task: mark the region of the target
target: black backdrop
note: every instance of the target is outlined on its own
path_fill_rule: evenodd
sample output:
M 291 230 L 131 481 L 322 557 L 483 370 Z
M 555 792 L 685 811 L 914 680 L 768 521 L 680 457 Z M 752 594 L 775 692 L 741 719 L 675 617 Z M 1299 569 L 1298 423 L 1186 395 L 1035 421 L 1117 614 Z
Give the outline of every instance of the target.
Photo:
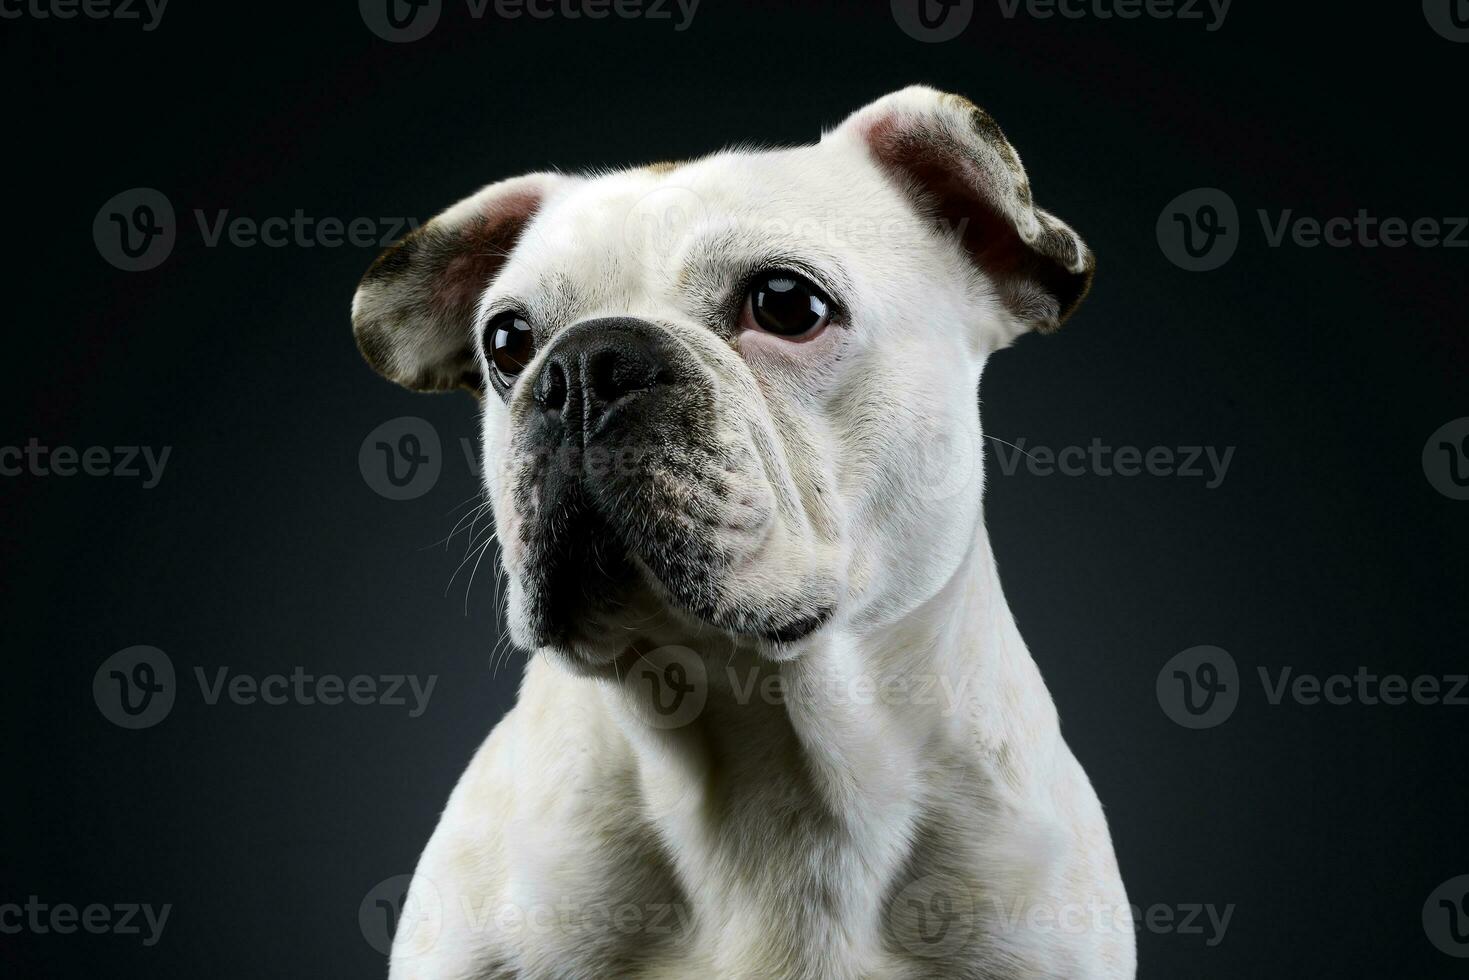
M 58 475 L 49 464 L 4 456 L 4 735 L 0 902 L 47 908 L 0 917 L 0 975 L 13 976 L 375 977 L 385 971 L 373 920 L 378 884 L 410 870 L 465 760 L 514 698 L 518 662 L 491 669 L 497 634 L 494 557 L 447 588 L 465 541 L 441 545 L 477 484 L 460 442 L 476 433 L 472 399 L 412 396 L 371 375 L 352 346 L 346 307 L 375 249 L 299 235 L 279 247 L 210 242 L 195 216 L 367 219 L 376 237 L 493 179 L 547 166 L 574 169 L 692 156 L 735 142 L 808 142 L 860 104 L 914 80 L 966 94 L 993 111 L 1026 159 L 1040 201 L 1081 229 L 1100 257 L 1098 284 L 1082 313 L 1054 337 L 1031 337 L 991 361 L 982 397 L 988 433 L 1026 447 L 1234 447 L 1226 477 L 1067 475 L 990 460 L 988 518 L 1011 603 L 1059 706 L 1066 734 L 1105 801 L 1131 900 L 1156 918 L 1138 934 L 1141 977 L 1458 976 L 1467 966 L 1448 911 L 1469 872 L 1462 704 L 1371 704 L 1355 683 L 1341 705 L 1271 697 L 1258 671 L 1442 678 L 1469 671 L 1469 507 L 1450 470 L 1469 413 L 1462 246 L 1373 247 L 1355 230 L 1341 247 L 1272 246 L 1259 216 L 1435 219 L 1446 238 L 1466 212 L 1462 103 L 1469 45 L 1451 39 L 1453 1 L 1350 7 L 1236 1 L 1224 21 L 1106 17 L 1108 0 L 1075 4 L 1079 19 L 981 0 L 957 38 L 924 42 L 886 5 L 702 2 L 683 30 L 673 18 L 474 17 L 450 0 L 433 32 L 409 44 L 382 40 L 352 3 L 272 5 L 174 0 L 151 31 L 137 20 L 37 17 L 37 0 L 3 0 L 0 70 L 6 92 L 3 447 L 96 447 L 171 450 L 161 477 Z M 220 669 L 258 679 L 274 674 L 437 678 L 425 711 L 407 705 L 208 702 L 195 670 L 214 683 Z M 418 415 L 442 438 L 438 480 L 408 501 L 385 498 L 359 468 L 359 449 L 374 427 Z M 1238 209 L 1233 258 L 1210 272 L 1179 267 L 1170 202 L 1197 187 L 1222 190 Z M 176 673 L 171 710 L 147 728 L 123 728 L 104 660 L 139 644 L 162 650 Z M 145 271 L 123 271 L 110 215 L 136 216 L 136 188 L 157 188 L 178 215 L 172 252 Z M 1177 724 L 1172 657 L 1203 646 L 1186 657 L 1239 673 L 1214 716 Z M 157 942 L 118 927 L 129 902 L 172 907 Z M 104 904 L 114 928 L 59 933 L 54 911 Z M 1181 928 L 1194 904 L 1231 914 L 1227 930 Z

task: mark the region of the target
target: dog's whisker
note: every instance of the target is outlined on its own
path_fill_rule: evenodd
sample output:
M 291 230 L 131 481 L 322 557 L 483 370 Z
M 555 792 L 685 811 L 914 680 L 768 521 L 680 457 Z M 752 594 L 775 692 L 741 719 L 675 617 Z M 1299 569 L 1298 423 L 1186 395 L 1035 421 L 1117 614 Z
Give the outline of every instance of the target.
M 1010 447 L 1014 449 L 1029 458 L 1034 459 L 1032 455 L 1013 443 L 1008 442 L 993 436 L 985 434 L 985 438 Z
M 484 552 L 494 539 L 492 535 L 477 546 L 466 551 L 464 558 L 460 561 L 444 590 L 444 594 L 447 595 L 458 575 L 472 559 L 476 559 L 476 568 L 478 563 L 477 559 L 482 557 Z
M 474 525 L 492 508 L 491 502 L 487 500 L 477 505 L 466 515 L 460 518 L 446 536 L 425 546 L 422 550 L 442 544 L 446 549 L 454 537 L 460 533 L 466 522 L 470 523 L 472 538 Z M 465 504 L 460 504 L 451 511 L 460 509 Z
M 484 556 L 490 549 L 490 545 L 494 539 L 492 534 L 480 548 L 479 555 L 471 572 L 466 588 L 463 609 L 464 615 L 468 616 L 468 604 L 475 575 Z

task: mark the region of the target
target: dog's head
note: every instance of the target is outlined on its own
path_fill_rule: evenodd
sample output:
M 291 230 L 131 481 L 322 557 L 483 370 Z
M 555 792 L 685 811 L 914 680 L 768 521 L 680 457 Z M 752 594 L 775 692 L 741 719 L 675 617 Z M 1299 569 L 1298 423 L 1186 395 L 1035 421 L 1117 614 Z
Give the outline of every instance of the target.
M 777 657 L 795 654 L 805 638 L 836 620 L 856 627 L 891 620 L 932 596 L 973 543 L 980 507 L 978 381 L 985 357 L 1028 329 L 1053 330 L 1076 308 L 1091 282 L 1092 256 L 1073 230 L 1035 206 L 1020 160 L 991 117 L 962 98 L 914 86 L 864 107 L 815 145 L 783 150 L 723 152 L 700 160 L 589 176 L 534 174 L 494 184 L 452 207 L 376 260 L 355 294 L 353 317 L 358 344 L 372 366 L 399 384 L 424 391 L 468 388 L 482 396 L 486 480 L 508 579 L 511 637 L 526 650 L 550 650 L 587 671 L 606 667 L 641 639 L 709 630 Z

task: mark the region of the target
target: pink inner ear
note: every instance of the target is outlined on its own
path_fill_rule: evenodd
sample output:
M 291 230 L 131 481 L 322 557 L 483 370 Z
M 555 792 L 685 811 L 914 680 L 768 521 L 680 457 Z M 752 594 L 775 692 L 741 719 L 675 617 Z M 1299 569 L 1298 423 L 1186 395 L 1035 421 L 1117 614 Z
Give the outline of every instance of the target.
M 929 206 L 934 216 L 962 235 L 962 244 L 980 266 L 999 279 L 1015 276 L 1027 262 L 1029 251 L 1000 207 L 987 196 L 993 190 L 984 186 L 987 177 L 961 146 L 937 133 L 904 129 L 893 113 L 873 120 L 861 129 L 876 159 L 895 174 L 910 179 L 925 198 L 917 203 Z
M 915 203 L 960 235 L 962 246 L 995 283 L 1008 306 L 1017 316 L 1046 324 L 1064 318 L 1086 290 L 1087 277 L 1074 275 L 1057 261 L 1038 252 L 1021 238 L 1003 202 L 996 200 L 992 179 L 964 146 L 943 132 L 904 126 L 896 114 L 885 114 L 860 128 L 875 158 L 892 173 L 910 183 L 919 196 Z M 1016 200 L 1018 205 L 1029 208 L 1029 200 Z
M 466 221 L 458 229 L 448 229 L 453 241 L 443 243 L 450 253 L 436 279 L 433 295 L 435 305 L 445 312 L 467 319 L 483 290 L 493 278 L 518 240 L 525 226 L 537 211 L 543 195 L 534 189 L 506 193 L 487 202 L 483 211 Z

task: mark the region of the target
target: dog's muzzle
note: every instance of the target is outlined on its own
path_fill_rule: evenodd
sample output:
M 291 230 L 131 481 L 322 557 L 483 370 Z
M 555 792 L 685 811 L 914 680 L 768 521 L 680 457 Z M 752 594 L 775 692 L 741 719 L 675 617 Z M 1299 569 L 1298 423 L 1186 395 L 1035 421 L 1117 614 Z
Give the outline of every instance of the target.
M 689 347 L 668 327 L 633 318 L 607 318 L 576 323 L 553 338 L 533 373 L 521 379 L 509 498 L 516 511 L 520 553 L 514 569 L 523 596 L 522 641 L 534 648 L 559 651 L 586 665 L 606 665 L 626 651 L 634 636 L 670 622 L 669 613 L 728 632 L 782 644 L 794 642 L 819 628 L 831 615 L 835 587 L 801 570 L 741 590 L 732 574 L 760 556 L 774 526 L 776 501 L 752 445 L 721 424 L 718 381 Z
M 587 647 L 646 585 L 630 556 L 634 526 L 649 520 L 649 488 L 656 460 L 666 465 L 671 447 L 682 441 L 687 427 L 677 421 L 688 414 L 684 387 L 694 369 L 688 356 L 666 330 L 642 319 L 618 317 L 583 321 L 564 330 L 546 351 L 535 376 L 527 379 L 530 394 L 519 451 L 537 463 L 527 477 L 536 503 L 533 516 L 523 524 L 528 573 L 533 581 L 532 621 L 542 645 Z

